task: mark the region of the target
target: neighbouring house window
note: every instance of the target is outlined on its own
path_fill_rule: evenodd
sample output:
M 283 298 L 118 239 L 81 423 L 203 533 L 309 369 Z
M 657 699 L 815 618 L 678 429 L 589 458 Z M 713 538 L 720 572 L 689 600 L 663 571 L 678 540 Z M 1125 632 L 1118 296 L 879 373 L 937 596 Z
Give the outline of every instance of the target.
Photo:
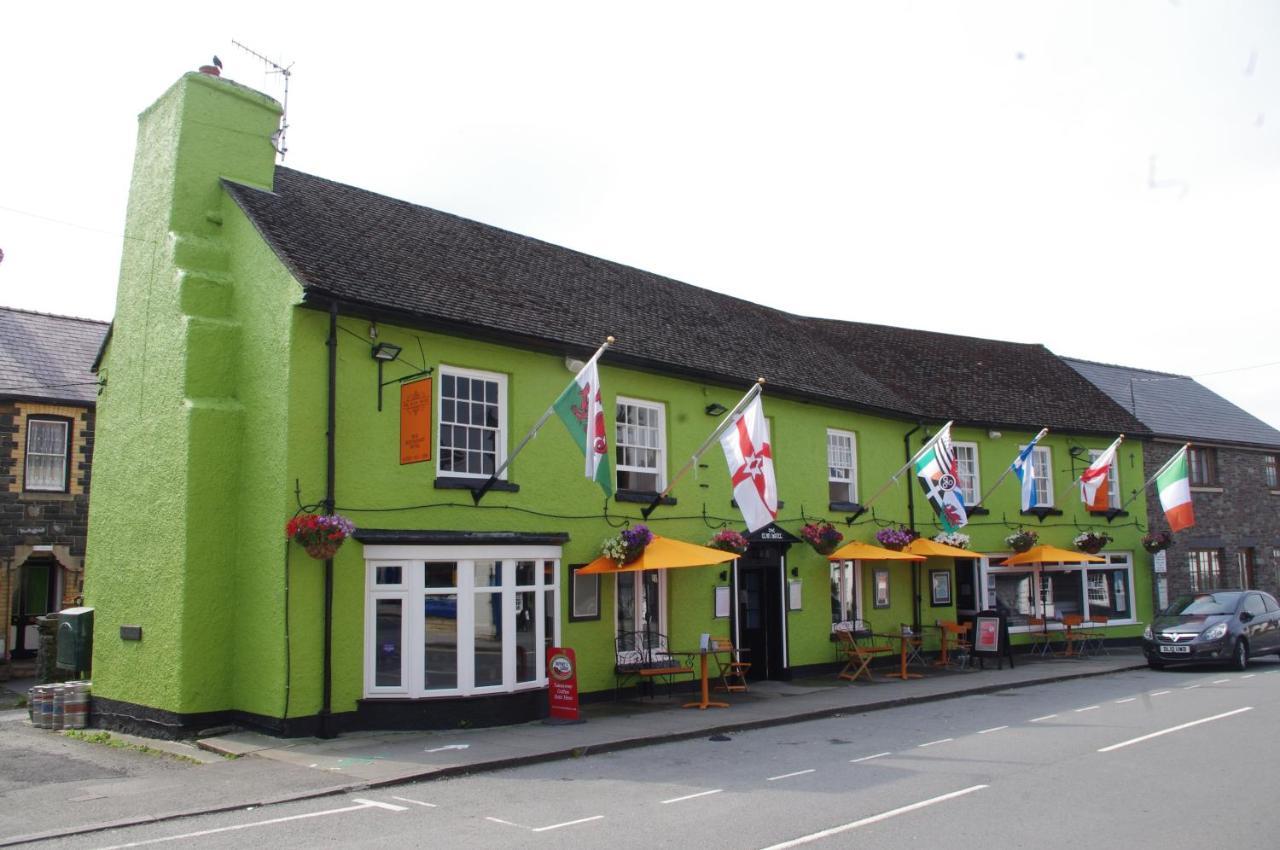
M 1135 622 L 1132 560 L 1127 553 L 1102 555 L 1107 559 L 1107 564 L 1059 563 L 1047 564 L 1037 570 L 1022 567 L 1006 568 L 992 565 L 985 557 L 981 563 L 988 607 L 997 610 L 1007 618 L 1011 628 L 1036 630 L 1044 627 L 1039 624 L 1029 625 L 1029 618 L 1048 618 L 1049 628 L 1057 628 L 1056 621 L 1069 614 L 1079 614 L 1086 620 L 1101 615 L 1107 617 L 1109 623 Z
M 861 563 L 856 561 L 831 562 L 830 569 L 830 594 L 832 631 L 840 624 L 852 629 L 854 622 L 862 619 L 861 580 Z
M 952 446 L 957 465 L 958 481 L 965 505 L 970 506 L 977 505 L 981 495 L 981 490 L 978 463 L 978 446 L 974 443 L 954 442 Z
M 646 570 L 616 575 L 615 610 L 616 629 L 618 634 L 632 632 L 650 635 L 647 646 L 658 646 L 657 636 L 666 636 L 666 570 Z
M 25 465 L 23 488 L 30 491 L 66 492 L 68 488 L 68 455 L 70 424 L 68 420 L 37 418 L 27 418 Z
M 1217 484 L 1216 463 L 1216 454 L 1215 449 L 1191 447 L 1188 452 L 1189 485 L 1194 486 L 1211 486 Z
M 1111 509 L 1119 509 L 1122 504 L 1120 496 L 1119 475 L 1120 457 L 1118 452 L 1112 461 L 1108 476 L 1108 503 Z M 1104 453 L 1105 449 L 1089 449 L 1089 458 L 1091 463 Z
M 856 436 L 851 432 L 827 429 L 827 442 L 829 490 L 829 502 L 857 503 L 856 463 Z
M 1188 552 L 1188 566 L 1192 590 L 1197 591 L 1214 589 L 1220 587 L 1221 577 L 1221 553 L 1214 549 L 1197 549 Z
M 1032 461 L 1035 473 L 1035 484 L 1037 507 L 1052 507 L 1054 503 L 1054 496 L 1052 458 L 1051 448 L 1037 445 L 1032 452 Z
M 546 685 L 545 650 L 557 642 L 559 547 L 507 547 L 487 553 L 482 547 L 413 547 L 367 546 L 366 560 L 365 696 L 400 697 L 459 696 L 508 692 Z M 382 554 L 395 554 L 395 560 L 384 559 Z
M 660 492 L 665 486 L 665 406 L 659 403 L 619 398 L 616 404 L 616 460 L 618 489 L 651 492 Z
M 1280 488 L 1280 469 L 1278 469 L 1278 462 L 1277 455 L 1274 454 L 1264 455 L 1264 471 L 1266 486 L 1270 489 L 1275 489 Z
M 450 476 L 489 477 L 505 458 L 506 376 L 502 375 L 440 366 L 439 458 L 438 474 Z

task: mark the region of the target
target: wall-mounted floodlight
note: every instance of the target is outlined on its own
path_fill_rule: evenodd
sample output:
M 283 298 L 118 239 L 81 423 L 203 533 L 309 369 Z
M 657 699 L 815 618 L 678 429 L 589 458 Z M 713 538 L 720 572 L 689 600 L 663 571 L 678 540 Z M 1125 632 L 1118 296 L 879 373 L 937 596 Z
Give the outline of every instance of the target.
M 395 360 L 401 352 L 402 348 L 394 344 L 386 342 L 380 342 L 373 346 L 372 351 L 372 357 L 381 363 Z
M 728 408 L 718 402 L 714 402 L 707 405 L 705 409 L 706 414 L 710 416 L 717 417 L 722 415 L 727 412 Z

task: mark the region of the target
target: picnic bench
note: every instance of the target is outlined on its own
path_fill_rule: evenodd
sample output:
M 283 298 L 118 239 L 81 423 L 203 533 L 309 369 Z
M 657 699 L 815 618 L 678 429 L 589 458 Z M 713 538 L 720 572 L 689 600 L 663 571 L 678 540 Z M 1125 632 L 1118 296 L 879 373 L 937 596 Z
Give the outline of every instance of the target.
M 689 659 L 676 656 L 668 651 L 666 635 L 656 632 L 620 632 L 616 639 L 616 695 L 619 699 L 623 688 L 634 683 L 642 690 L 647 689 L 652 698 L 654 690 L 654 682 L 666 681 L 669 694 L 676 679 L 683 676 L 693 677 L 694 670 Z

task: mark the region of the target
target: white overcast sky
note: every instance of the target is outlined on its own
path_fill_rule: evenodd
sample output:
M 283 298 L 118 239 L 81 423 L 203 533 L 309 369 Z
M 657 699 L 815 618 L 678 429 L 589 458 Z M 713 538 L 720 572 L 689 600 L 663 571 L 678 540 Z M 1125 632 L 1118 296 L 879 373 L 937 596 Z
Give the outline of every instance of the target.
M 182 74 L 220 55 L 225 76 L 280 97 L 280 81 L 231 39 L 292 67 L 287 165 L 793 312 L 1044 344 L 1060 354 L 1190 375 L 1271 424 L 1280 427 L 1277 273 L 1280 269 L 1280 3 L 1196 0 L 1125 2 L 605 3 L 367 2 L 338 5 L 217 1 L 206 3 L 13 3 L 5 7 L 0 42 L 0 305 L 109 320 L 112 316 L 137 115 Z

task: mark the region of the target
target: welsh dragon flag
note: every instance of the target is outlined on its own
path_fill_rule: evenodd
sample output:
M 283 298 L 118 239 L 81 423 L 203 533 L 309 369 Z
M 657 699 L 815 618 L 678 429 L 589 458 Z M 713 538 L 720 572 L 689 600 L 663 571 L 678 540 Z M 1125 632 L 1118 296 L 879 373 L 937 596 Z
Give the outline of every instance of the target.
M 1194 517 L 1189 482 L 1187 458 L 1187 450 L 1185 445 L 1162 469 L 1156 476 L 1156 483 L 1159 497 L 1172 531 L 1176 532 L 1194 525 Z
M 935 437 L 915 462 L 915 473 L 944 530 L 952 533 L 967 524 L 967 514 L 958 478 L 958 466 L 951 444 L 949 423 Z
M 585 477 L 593 480 L 601 487 L 606 497 L 611 496 L 614 490 L 610 466 L 603 404 L 600 390 L 597 364 L 594 359 L 583 368 L 552 406 L 585 456 Z

